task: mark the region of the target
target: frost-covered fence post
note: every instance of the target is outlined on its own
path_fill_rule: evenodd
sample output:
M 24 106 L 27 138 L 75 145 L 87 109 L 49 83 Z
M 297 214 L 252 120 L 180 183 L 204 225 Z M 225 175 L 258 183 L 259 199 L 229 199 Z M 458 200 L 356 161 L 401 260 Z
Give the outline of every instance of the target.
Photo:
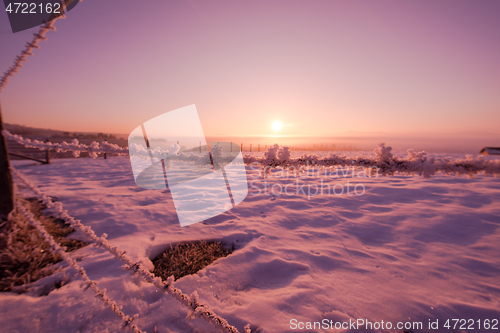
M 50 149 L 47 149 L 46 152 L 46 164 L 50 164 Z M 50 142 L 50 138 L 47 138 L 45 142 Z
M 107 152 L 104 152 L 104 159 L 107 159 Z M 107 143 L 107 140 L 106 139 L 103 141 Z
M 13 210 L 14 206 L 14 191 L 12 177 L 10 169 L 10 164 L 8 154 L 7 141 L 2 133 L 0 136 L 0 218 L 5 217 Z M 4 130 L 1 110 L 1 104 L 0 107 L 0 131 Z

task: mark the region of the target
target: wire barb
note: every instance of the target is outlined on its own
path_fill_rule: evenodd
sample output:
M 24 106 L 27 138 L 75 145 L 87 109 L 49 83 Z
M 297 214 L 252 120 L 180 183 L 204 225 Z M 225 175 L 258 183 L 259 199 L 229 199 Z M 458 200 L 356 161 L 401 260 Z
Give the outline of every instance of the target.
M 38 32 L 34 33 L 34 37 L 32 41 L 27 43 L 25 47 L 25 50 L 21 51 L 20 55 L 16 57 L 14 64 L 0 79 L 0 92 L 7 86 L 10 77 L 19 72 L 19 68 L 24 67 L 20 65 L 22 61 L 26 61 L 27 56 L 32 56 L 31 50 L 34 48 L 39 49 L 38 43 L 41 41 L 45 41 L 48 39 L 45 35 L 47 31 L 51 30 L 56 32 L 55 21 L 59 19 L 65 19 L 66 17 L 64 13 L 58 16 L 54 16 L 49 22 L 44 22 L 44 24 L 40 27 Z
M 97 287 L 97 283 L 89 278 L 84 268 L 79 265 L 55 240 L 46 230 L 40 221 L 38 221 L 32 213 L 23 207 L 19 200 L 16 203 L 16 207 L 19 212 L 31 225 L 37 229 L 46 242 L 50 245 L 54 252 L 56 252 L 71 266 L 80 274 L 88 286 L 87 289 L 89 288 L 93 290 L 98 298 L 102 300 L 111 310 L 114 313 L 120 317 L 124 323 L 124 327 L 128 327 L 136 333 L 145 333 L 138 328 L 132 321 L 138 316 L 137 314 L 131 317 L 122 312 L 120 307 L 117 303 L 106 296 L 105 290 L 101 290 Z
M 118 260 L 122 261 L 128 269 L 142 277 L 147 282 L 168 293 L 192 311 L 191 315 L 197 317 L 204 319 L 206 321 L 215 325 L 224 332 L 229 333 L 239 333 L 238 329 L 227 322 L 227 320 L 216 314 L 207 306 L 198 302 L 197 298 L 197 294 L 193 294 L 193 297 L 183 293 L 181 289 L 177 288 L 173 285 L 174 280 L 173 276 L 164 281 L 143 267 L 140 262 L 134 262 L 126 256 L 124 251 L 120 251 L 117 247 L 113 247 L 104 236 L 97 236 L 91 227 L 83 225 L 80 221 L 69 215 L 67 211 L 63 209 L 61 202 L 53 202 L 51 198 L 43 193 L 17 170 L 11 166 L 11 170 L 13 174 L 18 179 L 32 191 L 33 191 L 38 199 L 57 217 L 69 223 L 75 229 L 80 231 L 99 247 L 103 248 L 113 255 Z M 244 333 L 251 333 L 248 329 Z

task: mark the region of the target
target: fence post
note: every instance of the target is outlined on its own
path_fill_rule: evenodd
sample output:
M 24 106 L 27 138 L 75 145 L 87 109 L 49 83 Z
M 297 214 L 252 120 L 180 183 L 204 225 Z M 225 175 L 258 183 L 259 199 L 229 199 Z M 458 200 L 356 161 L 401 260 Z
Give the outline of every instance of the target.
M 14 207 L 14 191 L 12 177 L 10 169 L 10 163 L 9 161 L 7 144 L 3 134 L 0 134 L 0 199 L 0 218 L 6 217 L 12 211 Z M 1 111 L 1 104 L 0 106 L 0 131 L 4 130 Z
M 46 164 L 50 164 L 50 149 L 47 149 L 46 152 Z M 48 138 L 44 141 L 46 142 L 50 142 L 50 138 Z
M 250 144 L 250 152 L 252 152 L 252 144 Z
M 241 150 L 243 153 L 243 143 L 241 143 Z
M 104 159 L 107 159 L 107 152 L 105 152 L 104 155 Z M 107 140 L 106 139 L 103 141 L 107 143 Z

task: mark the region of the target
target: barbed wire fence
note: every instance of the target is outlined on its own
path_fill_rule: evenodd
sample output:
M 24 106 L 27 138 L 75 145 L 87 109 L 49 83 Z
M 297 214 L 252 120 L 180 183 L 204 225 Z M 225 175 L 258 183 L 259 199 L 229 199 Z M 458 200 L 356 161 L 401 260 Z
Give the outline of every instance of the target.
M 196 291 L 189 295 L 183 293 L 181 289 L 176 288 L 173 284 L 174 280 L 173 276 L 164 281 L 143 267 L 140 262 L 134 262 L 125 255 L 125 251 L 120 251 L 117 247 L 113 247 L 107 240 L 107 234 L 97 236 L 90 226 L 83 225 L 80 220 L 73 218 L 63 207 L 62 203 L 58 202 L 54 202 L 51 198 L 42 192 L 19 171 L 12 167 L 11 169 L 16 178 L 35 194 L 36 198 L 47 207 L 54 216 L 63 220 L 77 230 L 81 232 L 87 237 L 89 241 L 113 255 L 115 259 L 122 261 L 127 269 L 140 276 L 147 282 L 169 294 L 186 306 L 190 310 L 188 317 L 196 316 L 203 319 L 221 328 L 223 332 L 232 333 L 239 333 L 236 327 L 230 325 L 226 320 L 215 313 L 207 306 L 198 301 L 198 295 Z M 245 333 L 250 333 L 250 325 L 245 326 Z
M 408 175 L 418 174 L 427 178 L 439 172 L 449 175 L 466 175 L 471 177 L 482 173 L 488 176 L 500 176 L 500 159 L 488 160 L 482 156 L 476 159 L 469 156 L 464 159 L 442 158 L 429 157 L 425 152 L 419 152 L 409 149 L 406 158 L 395 156 L 392 152 L 392 148 L 382 143 L 374 150 L 375 157 L 348 157 L 344 155 L 338 155 L 331 153 L 325 157 L 313 153 L 301 152 L 301 156 L 291 157 L 292 152 L 289 147 L 271 146 L 264 152 L 264 156 L 258 156 L 250 154 L 244 155 L 243 162 L 247 165 L 260 167 L 264 176 L 270 173 L 272 168 L 281 168 L 294 169 L 298 171 L 309 168 L 333 168 L 337 167 L 350 168 L 365 168 L 368 175 L 393 175 L 397 173 Z M 180 153 L 172 155 L 168 149 L 147 149 L 135 144 L 131 145 L 131 152 L 128 147 L 123 147 L 104 141 L 100 143 L 94 141 L 90 145 L 80 144 L 76 138 L 71 142 L 65 142 L 57 143 L 34 140 L 13 134 L 4 129 L 2 133 L 8 140 L 12 140 L 28 148 L 35 148 L 41 150 L 53 149 L 59 152 L 71 152 L 74 157 L 79 157 L 82 152 L 87 152 L 90 157 L 97 158 L 100 153 L 106 153 L 125 156 L 131 154 L 135 157 L 141 156 L 148 158 L 152 155 L 160 160 L 164 158 L 182 162 L 204 165 L 211 162 L 205 155 L 209 154 Z
M 33 55 L 33 49 L 37 49 L 41 48 L 38 44 L 42 41 L 47 40 L 46 33 L 51 30 L 55 32 L 55 20 L 67 18 L 64 13 L 53 13 L 49 20 L 40 26 L 39 30 L 34 34 L 31 42 L 27 42 L 24 49 L 16 56 L 13 65 L 4 73 L 0 79 L 0 94 L 8 83 L 11 77 L 15 75 L 23 67 L 22 63 L 27 61 L 28 57 Z M 4 218 L 13 210 L 15 205 L 14 202 L 15 201 L 13 188 L 12 177 L 10 173 L 10 164 L 8 156 L 8 152 L 7 143 L 4 137 L 0 135 L 0 186 L 5 190 L 0 193 L 0 218 Z M 65 11 L 66 7 L 75 1 L 83 1 L 81 0 L 64 0 L 61 5 Z M 0 130 L 4 130 L 1 108 L 0 105 Z
M 81 151 L 88 151 L 90 156 L 94 158 L 100 153 L 111 153 L 119 155 L 127 155 L 129 150 L 107 142 L 99 144 L 95 142 L 90 145 L 80 144 L 76 139 L 70 143 L 64 142 L 60 144 L 45 143 L 17 137 L 4 130 L 0 109 L 0 158 L 0 184 L 2 191 L 0 198 L 0 216 L 9 219 L 15 219 L 16 211 L 38 230 L 43 238 L 50 244 L 52 250 L 60 254 L 62 258 L 80 274 L 86 283 L 113 313 L 120 317 L 125 326 L 138 333 L 142 331 L 132 322 L 138 315 L 131 317 L 121 311 L 122 307 L 108 297 L 105 292 L 97 287 L 97 283 L 89 278 L 84 268 L 79 265 L 53 238 L 31 212 L 25 209 L 19 200 L 15 198 L 11 171 L 15 174 L 17 179 L 22 182 L 38 196 L 36 197 L 49 208 L 53 209 L 57 216 L 85 234 L 95 244 L 113 254 L 115 258 L 125 263 L 125 267 L 142 277 L 146 281 L 169 294 L 189 308 L 188 318 L 199 317 L 216 326 L 224 332 L 231 333 L 239 333 L 236 327 L 232 326 L 223 318 L 214 313 L 210 308 L 198 301 L 198 295 L 196 291 L 190 296 L 185 294 L 179 289 L 173 286 L 173 277 L 168 278 L 166 282 L 142 267 L 140 263 L 135 263 L 125 256 L 125 251 L 120 251 L 106 240 L 107 234 L 98 237 L 89 226 L 85 226 L 78 220 L 69 215 L 67 211 L 62 208 L 62 204 L 54 202 L 47 196 L 40 191 L 19 172 L 12 167 L 8 157 L 7 138 L 17 141 L 21 140 L 24 147 L 37 148 L 41 150 L 52 149 L 59 151 L 72 151 L 74 157 L 78 157 Z M 55 20 L 67 17 L 63 14 L 53 15 L 49 21 L 44 23 L 34 35 L 33 40 L 27 43 L 24 50 L 16 57 L 13 64 L 3 75 L 0 79 L 0 93 L 6 87 L 12 77 L 23 67 L 22 63 L 27 61 L 28 57 L 33 55 L 33 49 L 40 49 L 39 42 L 47 40 L 46 34 L 49 30 L 55 31 Z M 66 0 L 62 2 L 64 10 L 71 2 L 81 0 Z M 245 328 L 245 333 L 250 333 L 250 323 Z
M 82 267 L 65 251 L 66 249 L 60 246 L 54 239 L 45 229 L 41 222 L 36 219 L 34 215 L 23 206 L 20 201 L 16 201 L 16 210 L 27 220 L 29 224 L 36 228 L 45 241 L 50 245 L 50 250 L 59 254 L 63 259 L 66 262 L 78 272 L 85 282 L 95 293 L 98 298 L 114 313 L 123 321 L 125 327 L 129 327 L 136 333 L 145 333 L 136 326 L 136 325 L 131 322 L 139 316 L 137 314 L 132 317 L 128 316 L 122 311 L 122 307 L 112 300 L 106 295 L 105 290 L 102 290 L 97 287 L 97 283 L 89 278 L 84 268 Z M 17 217 L 13 213 L 14 211 L 10 214 L 9 219 L 14 222 Z
M 6 87 L 8 83 L 10 78 L 16 74 L 23 67 L 22 63 L 27 61 L 28 56 L 33 56 L 32 49 L 40 49 L 39 42 L 47 40 L 46 33 L 51 30 L 56 31 L 55 25 L 55 21 L 59 19 L 65 19 L 66 15 L 63 13 L 58 14 L 54 13 L 48 21 L 41 25 L 37 33 L 35 33 L 32 41 L 26 43 L 25 48 L 19 55 L 15 57 L 14 63 L 3 75 L 0 80 L 0 93 Z M 63 9 L 65 9 L 70 4 L 75 1 L 83 1 L 81 0 L 66 0 L 62 1 Z

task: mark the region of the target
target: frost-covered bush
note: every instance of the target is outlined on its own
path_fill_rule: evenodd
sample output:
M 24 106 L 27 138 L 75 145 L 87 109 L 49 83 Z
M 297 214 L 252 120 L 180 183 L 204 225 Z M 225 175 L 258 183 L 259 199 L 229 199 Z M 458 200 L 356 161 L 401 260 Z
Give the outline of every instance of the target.
M 377 148 L 374 151 L 378 159 L 379 159 L 382 161 L 387 161 L 392 159 L 393 157 L 392 152 L 391 154 L 392 148 L 392 146 L 385 147 L 385 143 L 379 143 Z
M 437 172 L 442 172 L 448 175 L 452 174 L 473 176 L 480 173 L 487 175 L 500 176 L 500 160 L 486 160 L 483 158 L 473 159 L 471 155 L 463 159 L 429 158 L 425 152 L 416 152 L 412 149 L 408 150 L 408 154 L 407 158 L 400 158 L 392 154 L 392 147 L 382 143 L 374 150 L 376 158 L 361 157 L 349 158 L 345 156 L 336 155 L 332 153 L 326 157 L 322 157 L 312 154 L 304 154 L 298 157 L 292 158 L 287 147 L 280 147 L 276 144 L 272 146 L 265 152 L 264 157 L 258 157 L 251 155 L 244 155 L 244 161 L 246 165 L 261 165 L 263 176 L 269 175 L 271 168 L 276 168 L 293 169 L 299 172 L 311 167 L 323 169 L 324 168 L 349 167 L 360 167 L 365 168 L 367 175 L 394 175 L 395 173 L 408 174 L 418 174 L 427 178 L 433 175 Z

